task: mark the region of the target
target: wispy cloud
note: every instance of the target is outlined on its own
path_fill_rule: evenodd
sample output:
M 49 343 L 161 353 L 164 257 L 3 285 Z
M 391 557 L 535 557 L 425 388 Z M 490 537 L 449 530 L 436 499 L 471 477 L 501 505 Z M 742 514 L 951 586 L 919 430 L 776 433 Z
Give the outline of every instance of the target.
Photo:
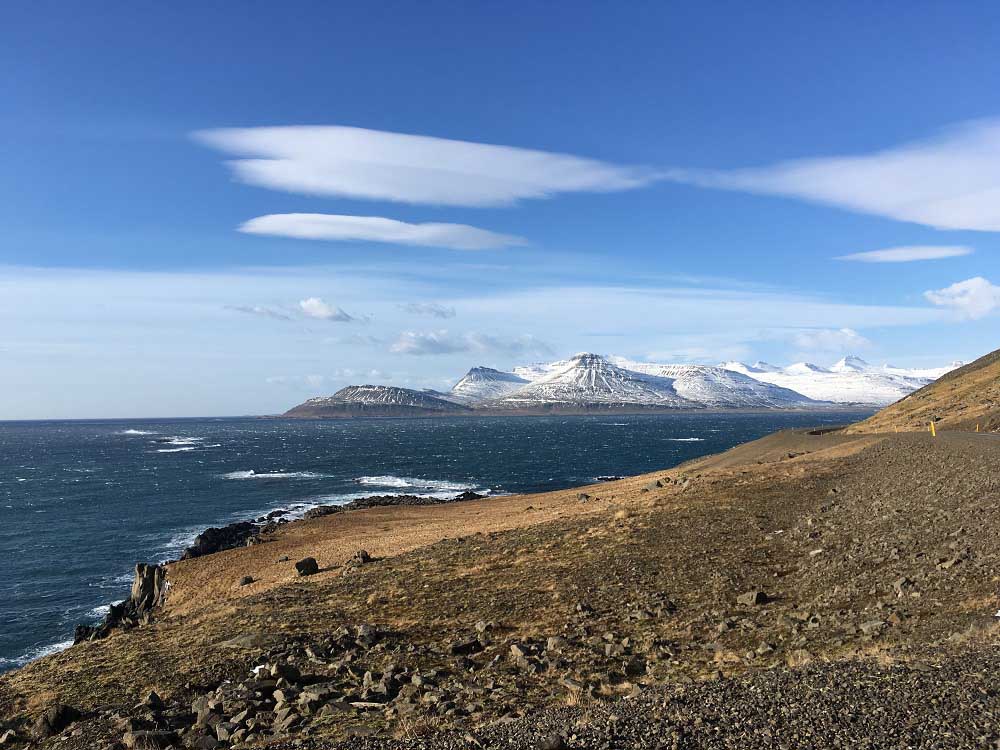
M 959 125 L 932 139 L 911 142 L 865 155 L 790 160 L 765 167 L 729 170 L 693 169 L 670 170 L 668 178 L 704 187 L 792 197 L 864 213 L 946 229 L 1000 231 L 1000 119 L 987 119 Z
M 298 306 L 302 314 L 310 318 L 334 322 L 350 322 L 356 319 L 340 308 L 329 304 L 320 298 L 314 297 L 310 297 L 299 302 Z
M 983 277 L 975 277 L 951 285 L 942 289 L 925 291 L 924 295 L 931 303 L 954 310 L 961 317 L 967 319 L 981 319 L 1000 307 L 1000 287 L 993 284 Z
M 400 309 L 411 314 L 420 315 L 424 315 L 444 319 L 454 318 L 456 315 L 456 311 L 454 307 L 442 305 L 438 303 L 408 303 L 399 305 Z
M 443 223 L 409 223 L 382 217 L 302 213 L 266 215 L 249 220 L 239 227 L 239 231 L 250 234 L 290 237 L 301 239 L 345 241 L 349 240 L 436 247 L 464 250 L 484 250 L 527 245 L 527 240 L 517 236 L 498 233 L 463 224 Z
M 278 320 L 289 321 L 293 319 L 292 316 L 275 307 L 256 305 L 227 305 L 226 309 L 238 312 L 272 318 Z
M 969 255 L 974 252 L 973 248 L 965 246 L 903 246 L 850 254 L 836 257 L 835 260 L 852 261 L 870 263 L 898 263 L 949 258 Z
M 420 204 L 467 206 L 509 206 L 523 199 L 540 199 L 567 192 L 612 192 L 642 187 L 657 178 L 653 171 L 565 154 L 514 147 L 340 126 L 288 126 L 204 130 L 193 134 L 199 142 L 240 158 L 227 162 L 238 179 L 251 185 L 295 193 Z
M 552 347 L 530 335 L 512 337 L 494 336 L 477 332 L 453 334 L 447 330 L 443 330 L 421 332 L 411 331 L 402 332 L 390 348 L 390 351 L 400 354 L 415 355 L 438 355 L 465 352 L 498 353 L 517 356 L 539 354 L 549 355 L 553 352 Z
M 810 352 L 831 353 L 853 352 L 872 347 L 871 341 L 851 328 L 843 328 L 839 329 L 815 329 L 790 332 L 791 343 L 799 349 Z

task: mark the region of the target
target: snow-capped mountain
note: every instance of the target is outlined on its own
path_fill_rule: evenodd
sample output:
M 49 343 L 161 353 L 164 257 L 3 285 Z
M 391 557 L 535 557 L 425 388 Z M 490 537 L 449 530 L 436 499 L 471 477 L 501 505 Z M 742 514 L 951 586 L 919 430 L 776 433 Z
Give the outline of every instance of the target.
M 383 385 L 346 386 L 332 396 L 312 398 L 286 412 L 286 416 L 307 417 L 391 416 L 424 416 L 438 414 L 451 414 L 467 412 L 468 408 L 447 398 L 444 394 Z
M 687 400 L 711 407 L 722 408 L 800 408 L 817 405 L 814 400 L 792 390 L 758 380 L 746 374 L 719 367 L 700 365 L 677 365 L 635 362 L 619 357 L 611 357 L 612 361 L 618 366 L 628 370 L 655 376 L 672 379 L 675 392 Z
M 590 353 L 581 353 L 568 360 L 538 369 L 542 374 L 531 382 L 517 390 L 487 405 L 497 408 L 552 408 L 621 407 L 638 406 L 664 408 L 699 408 L 701 404 L 686 400 L 673 389 L 673 379 L 644 374 L 616 366 L 602 356 Z M 526 372 L 528 368 L 519 368 L 519 375 Z
M 855 356 L 848 356 L 827 368 L 803 361 L 782 368 L 760 361 L 752 365 L 731 361 L 718 366 L 660 364 L 582 353 L 569 359 L 518 367 L 512 372 L 474 366 L 448 393 L 375 385 L 349 386 L 328 397 L 312 398 L 287 412 L 288 416 L 315 417 L 393 416 L 430 416 L 504 412 L 729 408 L 800 409 L 819 408 L 842 404 L 881 406 L 892 403 L 962 364 L 957 362 L 943 368 L 913 369 L 872 365 Z
M 922 370 L 874 366 L 855 356 L 847 356 L 827 369 L 804 361 L 779 369 L 759 362 L 752 365 L 736 362 L 723 363 L 722 367 L 758 380 L 792 390 L 816 400 L 842 404 L 887 405 L 926 385 L 961 363 L 956 363 L 945 368 Z
M 487 367 L 474 367 L 450 390 L 449 397 L 454 400 L 464 403 L 471 404 L 501 398 L 527 385 L 530 381 L 514 373 L 502 371 Z

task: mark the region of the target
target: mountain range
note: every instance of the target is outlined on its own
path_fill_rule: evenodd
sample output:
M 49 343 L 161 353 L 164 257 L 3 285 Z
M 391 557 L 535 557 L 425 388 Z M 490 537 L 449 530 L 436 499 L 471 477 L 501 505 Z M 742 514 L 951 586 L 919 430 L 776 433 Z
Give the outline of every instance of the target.
M 402 416 L 439 416 L 484 413 L 569 413 L 717 409 L 813 409 L 843 406 L 884 406 L 902 398 L 962 364 L 957 362 L 941 368 L 916 370 L 872 365 L 855 356 L 848 356 L 827 368 L 804 362 L 780 368 L 763 362 L 754 363 L 728 362 L 717 366 L 639 362 L 620 357 L 609 357 L 582 352 L 568 359 L 519 367 L 510 372 L 481 366 L 473 368 L 447 392 L 376 385 L 349 386 L 330 396 L 310 399 L 287 412 L 285 416 L 304 417 Z

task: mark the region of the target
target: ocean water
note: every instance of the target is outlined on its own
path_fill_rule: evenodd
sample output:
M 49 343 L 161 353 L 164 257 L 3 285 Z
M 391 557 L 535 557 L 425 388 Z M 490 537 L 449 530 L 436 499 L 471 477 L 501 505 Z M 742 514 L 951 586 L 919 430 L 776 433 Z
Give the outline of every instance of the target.
M 663 468 L 786 428 L 852 421 L 871 412 L 843 413 L 686 414 L 312 421 L 253 419 L 217 419 L 42 422 L 0 422 L 0 672 L 68 646 L 76 623 L 98 621 L 109 604 L 127 597 L 134 563 L 173 560 L 202 528 L 256 517 L 281 507 L 298 516 L 314 505 L 340 503 L 373 494 L 415 494 L 448 497 L 467 489 L 493 494 L 545 491 L 587 484 L 602 475 L 629 475 Z

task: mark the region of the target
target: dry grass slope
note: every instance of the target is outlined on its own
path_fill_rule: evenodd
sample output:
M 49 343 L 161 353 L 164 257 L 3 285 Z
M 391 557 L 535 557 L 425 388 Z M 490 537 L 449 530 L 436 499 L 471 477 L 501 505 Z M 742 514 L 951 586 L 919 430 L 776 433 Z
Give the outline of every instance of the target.
M 1000 349 L 953 371 L 847 430 L 849 434 L 926 431 L 931 421 L 935 422 L 937 429 L 975 431 L 977 424 L 982 432 L 1000 432 Z

